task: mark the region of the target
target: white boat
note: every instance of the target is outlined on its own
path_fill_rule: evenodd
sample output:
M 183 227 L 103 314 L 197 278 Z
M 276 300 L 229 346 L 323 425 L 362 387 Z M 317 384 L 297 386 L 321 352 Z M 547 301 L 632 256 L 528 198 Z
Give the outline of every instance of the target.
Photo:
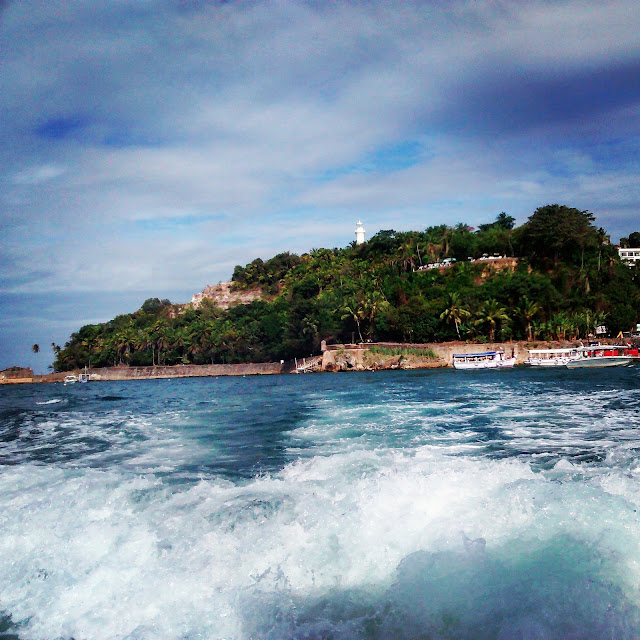
M 566 367 L 571 369 L 576 368 L 605 367 L 622 366 L 626 366 L 631 364 L 633 360 L 632 356 L 625 355 L 625 347 L 616 345 L 592 345 L 594 346 L 580 347 L 576 349 L 577 357 L 566 364 Z
M 64 385 L 73 384 L 78 382 L 78 377 L 74 375 L 66 375 L 64 379 Z
M 529 356 L 525 361 L 525 365 L 537 367 L 565 367 L 570 361 L 575 360 L 579 357 L 578 349 L 574 347 L 565 349 L 533 349 L 529 350 Z
M 514 366 L 516 361 L 515 357 L 509 358 L 505 358 L 504 352 L 500 351 L 489 351 L 485 352 L 464 354 L 453 354 L 453 368 L 460 370 L 493 369 L 502 368 L 509 368 Z
M 77 381 L 80 383 L 88 383 L 90 379 L 90 375 L 87 372 L 87 367 L 85 367 L 85 369 L 84 373 L 82 373 L 78 374 Z

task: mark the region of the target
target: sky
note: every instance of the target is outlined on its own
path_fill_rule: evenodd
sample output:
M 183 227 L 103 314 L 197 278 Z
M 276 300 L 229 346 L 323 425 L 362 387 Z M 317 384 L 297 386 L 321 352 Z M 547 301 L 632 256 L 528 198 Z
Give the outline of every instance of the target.
M 615 241 L 640 227 L 640 12 L 636 1 L 563 1 L 435 0 L 429 1 L 251 0 L 0 0 L 0 369 L 20 364 L 45 373 L 53 358 L 51 343 L 63 345 L 75 329 L 134 311 L 150 296 L 182 303 L 209 284 L 229 280 L 234 266 L 287 251 L 300 254 L 317 247 L 343 247 L 354 239 L 355 223 L 361 218 L 369 236 L 381 229 L 420 230 L 432 224 L 489 223 L 503 210 L 523 224 L 537 207 L 556 202 L 591 211 Z M 30 349 L 35 342 L 42 348 L 37 356 Z

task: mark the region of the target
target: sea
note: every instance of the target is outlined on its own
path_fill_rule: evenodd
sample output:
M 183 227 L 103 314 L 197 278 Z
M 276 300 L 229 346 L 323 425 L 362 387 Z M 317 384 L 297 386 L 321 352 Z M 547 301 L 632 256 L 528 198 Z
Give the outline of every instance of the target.
M 131 640 L 430 639 L 564 640 L 640 638 L 640 366 L 599 370 L 401 371 L 185 379 L 2 386 L 0 390 L 0 639 L 46 640 L 125 639 Z

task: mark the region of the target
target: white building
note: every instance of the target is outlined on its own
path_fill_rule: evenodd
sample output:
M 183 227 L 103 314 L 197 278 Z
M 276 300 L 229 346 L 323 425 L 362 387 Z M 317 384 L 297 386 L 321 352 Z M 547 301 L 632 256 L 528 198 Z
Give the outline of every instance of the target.
M 365 230 L 362 222 L 359 220 L 357 223 L 355 231 L 356 239 L 356 245 L 359 245 L 365 243 Z
M 638 262 L 640 261 L 640 248 L 624 248 L 618 247 L 619 257 L 620 255 L 621 260 L 630 266 L 634 266 Z

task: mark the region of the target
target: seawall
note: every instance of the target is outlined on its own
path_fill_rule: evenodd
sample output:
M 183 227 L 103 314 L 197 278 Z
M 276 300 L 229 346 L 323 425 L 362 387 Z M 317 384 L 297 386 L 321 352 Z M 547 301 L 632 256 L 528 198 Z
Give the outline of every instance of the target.
M 295 369 L 293 362 L 275 363 L 216 364 L 212 365 L 139 366 L 125 366 L 87 369 L 92 381 L 110 381 L 145 379 L 155 379 L 222 376 L 268 375 L 289 373 Z M 73 373 L 78 374 L 80 370 L 70 372 L 60 372 L 52 374 L 36 375 L 30 382 L 43 383 L 64 381 L 64 376 Z

